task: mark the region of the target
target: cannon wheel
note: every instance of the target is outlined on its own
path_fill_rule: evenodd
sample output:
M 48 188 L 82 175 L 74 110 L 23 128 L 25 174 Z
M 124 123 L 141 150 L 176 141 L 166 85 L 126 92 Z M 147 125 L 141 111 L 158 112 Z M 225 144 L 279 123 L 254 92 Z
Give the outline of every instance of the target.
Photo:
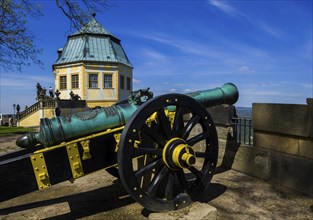
M 167 94 L 149 100 L 145 103 L 132 115 L 122 133 L 120 145 L 118 152 L 118 163 L 120 178 L 123 185 L 130 195 L 139 203 L 150 211 L 161 212 L 173 210 L 185 207 L 193 201 L 200 199 L 208 187 L 216 167 L 218 152 L 218 140 L 215 126 L 209 114 L 202 105 L 189 96 L 178 94 Z M 175 112 L 172 118 L 167 116 L 171 110 Z M 190 117 L 186 121 L 186 116 Z M 198 133 L 194 134 L 196 130 Z

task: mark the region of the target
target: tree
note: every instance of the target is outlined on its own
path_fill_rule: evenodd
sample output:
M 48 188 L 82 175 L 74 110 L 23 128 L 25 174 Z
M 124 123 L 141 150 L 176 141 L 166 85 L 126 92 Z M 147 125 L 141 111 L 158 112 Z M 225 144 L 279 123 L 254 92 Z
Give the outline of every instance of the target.
M 38 49 L 34 43 L 34 34 L 27 29 L 27 23 L 29 19 L 38 19 L 42 16 L 40 3 L 35 1 L 23 0 L 0 0 L 0 70 L 2 69 L 6 71 L 16 69 L 20 71 L 23 66 L 30 65 L 31 63 L 42 64 L 41 60 L 39 59 L 40 49 Z M 69 20 L 71 29 L 73 28 L 78 30 L 82 26 L 84 25 L 91 19 L 92 13 L 101 11 L 110 7 L 106 0 L 56 0 L 56 4 L 57 6 Z
M 0 67 L 5 70 L 9 70 L 15 67 L 20 70 L 23 65 L 29 65 L 31 61 L 35 63 L 40 64 L 41 63 L 37 56 L 40 51 L 36 47 L 33 43 L 34 36 L 27 30 L 26 26 L 28 17 L 36 17 L 40 16 L 40 8 L 34 7 L 34 5 L 30 4 L 26 1 L 22 1 L 18 3 L 13 1 L 7 0 L 1 0 L 0 29 Z
M 56 0 L 56 2 L 57 6 L 61 9 L 64 14 L 70 21 L 71 27 L 78 30 L 81 26 L 83 26 L 89 22 L 93 13 L 99 12 L 106 9 L 110 7 L 110 4 L 108 4 L 107 0 L 82 0 L 78 1 L 72 0 Z

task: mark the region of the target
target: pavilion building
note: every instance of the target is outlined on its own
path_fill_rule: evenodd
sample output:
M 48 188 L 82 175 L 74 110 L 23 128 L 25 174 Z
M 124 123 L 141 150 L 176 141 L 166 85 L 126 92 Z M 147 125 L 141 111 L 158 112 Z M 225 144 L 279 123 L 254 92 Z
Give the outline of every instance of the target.
M 133 88 L 132 82 L 133 80 L 133 67 L 126 55 L 121 45 L 120 40 L 108 31 L 93 17 L 89 23 L 74 33 L 68 36 L 66 44 L 63 48 L 58 49 L 58 58 L 52 66 L 54 75 L 55 89 L 59 91 L 59 97 L 53 99 L 47 96 L 37 100 L 37 102 L 28 108 L 18 114 L 19 118 L 18 123 L 19 126 L 29 127 L 38 126 L 41 118 L 51 118 L 56 116 L 55 111 L 56 107 L 61 107 L 61 115 L 72 114 L 76 112 L 86 110 L 86 108 L 101 107 L 109 106 L 121 100 L 127 99 Z M 78 95 L 82 101 L 72 101 L 70 93 Z
M 120 40 L 108 31 L 93 17 L 89 23 L 76 32 L 68 36 L 67 42 L 63 48 L 58 49 L 58 57 L 53 65 L 53 69 L 55 82 L 55 88 L 61 92 L 60 99 L 70 99 L 70 92 L 79 95 L 81 99 L 86 101 L 88 107 L 104 106 L 108 106 L 113 104 L 120 100 L 126 99 L 132 89 L 133 67 L 126 55 L 121 45 Z

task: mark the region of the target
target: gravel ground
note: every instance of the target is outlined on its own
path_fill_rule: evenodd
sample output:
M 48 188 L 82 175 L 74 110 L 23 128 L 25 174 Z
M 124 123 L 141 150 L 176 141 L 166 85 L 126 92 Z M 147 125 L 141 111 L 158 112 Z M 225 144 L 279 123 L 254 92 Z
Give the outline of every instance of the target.
M 66 182 L 61 183 L 44 190 L 31 193 L 0 203 L 0 219 L 140 219 L 148 219 L 150 213 L 137 203 L 128 195 L 119 181 L 104 170 L 101 170 L 76 180 L 74 183 Z M 202 202 L 208 203 L 218 210 L 218 219 L 313 219 L 313 198 L 291 191 L 279 191 L 264 181 L 257 179 L 233 170 L 226 170 L 218 169 L 216 174 L 213 179 L 209 191 Z M 15 143 L 16 137 L 0 137 L 0 154 L 9 152 L 16 149 Z
M 0 137 L 0 155 L 5 154 L 19 150 L 19 148 L 20 147 L 16 146 L 15 141 L 18 140 L 16 139 L 22 135 L 20 134 L 16 134 L 8 136 Z

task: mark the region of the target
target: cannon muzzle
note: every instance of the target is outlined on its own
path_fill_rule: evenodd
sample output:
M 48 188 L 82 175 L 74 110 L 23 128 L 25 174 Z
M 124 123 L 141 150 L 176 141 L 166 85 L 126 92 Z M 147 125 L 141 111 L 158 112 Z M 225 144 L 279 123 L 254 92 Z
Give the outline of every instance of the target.
M 87 111 L 81 112 L 66 116 L 61 116 L 50 119 L 44 118 L 40 120 L 40 131 L 37 133 L 29 133 L 19 138 L 16 142 L 17 145 L 24 148 L 28 148 L 33 147 L 38 144 L 48 147 L 89 135 L 109 129 L 117 128 L 126 124 L 128 120 L 139 107 L 142 102 L 137 100 L 145 100 L 147 97 L 152 99 L 152 93 L 147 90 L 139 90 L 141 94 L 136 94 L 132 93 L 132 98 L 136 97 L 135 100 L 129 99 L 128 102 L 122 102 L 112 106 L 89 110 Z M 205 107 L 210 107 L 222 104 L 233 104 L 238 100 L 239 94 L 235 85 L 231 83 L 227 83 L 221 87 L 213 89 L 189 93 L 185 94 L 193 98 Z M 139 97 L 141 95 L 145 96 L 145 98 Z
M 220 87 L 214 89 L 195 92 L 185 94 L 189 96 L 190 96 L 202 104 L 206 108 L 214 106 L 223 104 L 227 104 L 231 105 L 237 102 L 237 101 L 239 97 L 239 93 L 237 87 L 232 83 L 227 83 Z

